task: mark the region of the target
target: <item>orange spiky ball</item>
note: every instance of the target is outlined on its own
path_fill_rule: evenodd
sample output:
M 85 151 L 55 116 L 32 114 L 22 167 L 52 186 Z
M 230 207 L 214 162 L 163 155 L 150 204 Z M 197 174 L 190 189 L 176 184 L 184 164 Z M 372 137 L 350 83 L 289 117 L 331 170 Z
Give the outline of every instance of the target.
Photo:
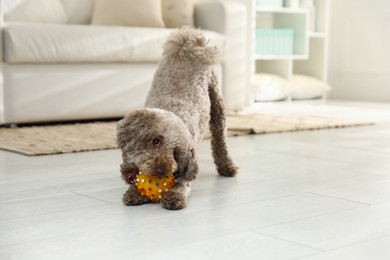
M 167 191 L 174 185 L 174 179 L 173 174 L 168 174 L 162 177 L 146 175 L 141 173 L 139 173 L 136 177 L 136 182 L 135 184 L 139 191 L 141 195 L 151 200 L 152 201 L 159 201 L 161 198 L 165 193 Z

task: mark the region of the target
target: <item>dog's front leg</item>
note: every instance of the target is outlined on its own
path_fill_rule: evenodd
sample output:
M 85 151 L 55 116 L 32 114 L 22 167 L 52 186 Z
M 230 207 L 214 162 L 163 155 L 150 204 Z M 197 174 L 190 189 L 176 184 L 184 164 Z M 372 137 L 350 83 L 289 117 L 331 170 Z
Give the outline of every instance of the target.
M 133 184 L 132 184 L 127 191 L 123 196 L 123 203 L 127 206 L 134 206 L 144 204 L 149 202 L 149 199 L 142 196 L 141 195 L 138 190 L 136 186 Z
M 191 183 L 186 181 L 176 181 L 173 187 L 168 190 L 163 196 L 161 199 L 161 204 L 164 208 L 172 210 L 177 210 L 185 208 L 187 205 L 187 201 L 191 191 Z

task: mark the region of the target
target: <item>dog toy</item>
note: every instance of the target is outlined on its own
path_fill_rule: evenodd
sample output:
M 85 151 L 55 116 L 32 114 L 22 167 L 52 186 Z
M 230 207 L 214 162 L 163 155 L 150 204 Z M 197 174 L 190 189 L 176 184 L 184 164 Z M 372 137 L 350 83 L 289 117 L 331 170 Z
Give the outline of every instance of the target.
M 151 200 L 152 201 L 159 201 L 161 198 L 165 193 L 167 191 L 174 185 L 174 179 L 173 174 L 168 174 L 162 177 L 146 175 L 141 173 L 140 173 L 136 176 L 136 180 L 135 184 L 139 191 L 141 195 Z

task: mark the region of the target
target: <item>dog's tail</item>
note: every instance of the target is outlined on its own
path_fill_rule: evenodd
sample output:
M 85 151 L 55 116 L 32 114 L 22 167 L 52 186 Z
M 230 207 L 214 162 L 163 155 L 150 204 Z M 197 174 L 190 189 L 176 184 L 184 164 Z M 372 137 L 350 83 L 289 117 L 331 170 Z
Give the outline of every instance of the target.
M 227 128 L 226 127 L 226 114 L 225 110 L 222 96 L 219 91 L 218 79 L 214 71 L 212 71 L 211 76 L 210 82 L 208 90 L 211 103 L 210 120 L 209 124 L 212 137 L 211 138 L 212 153 L 217 170 L 220 175 L 230 177 L 235 176 L 238 172 L 238 168 L 231 157 L 228 152 L 226 137 Z
M 187 60 L 198 61 L 203 64 L 207 64 L 211 65 L 216 63 L 219 56 L 219 52 L 217 46 L 209 46 L 209 41 L 205 37 L 199 30 L 186 27 L 184 27 L 171 34 L 164 46 L 164 51 L 163 55 L 170 60 Z

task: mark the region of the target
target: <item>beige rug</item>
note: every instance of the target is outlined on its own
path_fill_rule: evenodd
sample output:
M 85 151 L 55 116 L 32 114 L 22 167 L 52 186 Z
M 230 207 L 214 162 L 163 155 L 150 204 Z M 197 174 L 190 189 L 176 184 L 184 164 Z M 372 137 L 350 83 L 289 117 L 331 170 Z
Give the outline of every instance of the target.
M 84 123 L 42 126 L 35 126 L 11 128 L 0 128 L 0 149 L 12 151 L 28 155 L 43 155 L 65 153 L 88 151 L 108 149 L 112 149 L 116 148 L 115 140 L 116 126 L 116 122 L 97 122 L 93 123 Z M 351 120 L 346 120 L 326 117 L 295 115 L 252 114 L 254 115 L 234 116 L 228 116 L 228 132 L 229 136 L 234 136 L 252 134 L 261 134 L 285 132 L 311 130 L 369 125 L 374 123 Z

